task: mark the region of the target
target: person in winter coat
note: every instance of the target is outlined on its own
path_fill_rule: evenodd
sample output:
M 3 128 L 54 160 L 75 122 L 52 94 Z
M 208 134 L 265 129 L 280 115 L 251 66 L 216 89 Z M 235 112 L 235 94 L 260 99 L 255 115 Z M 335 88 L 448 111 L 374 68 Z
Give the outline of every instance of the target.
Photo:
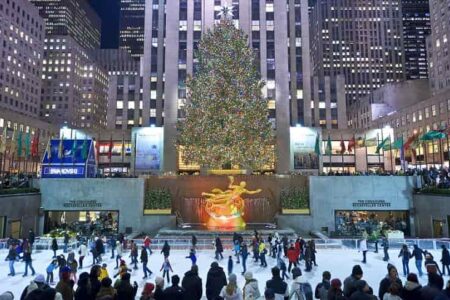
M 383 252 L 384 254 L 383 261 L 389 261 L 390 258 L 389 255 L 388 251 L 389 247 L 389 239 L 388 241 L 387 237 L 383 237 L 382 242 Z
M 137 265 L 138 261 L 138 250 L 137 245 L 133 242 L 132 241 L 130 254 L 131 258 L 131 264 L 135 264 L 134 265 L 133 269 L 136 270 L 138 269 Z
M 120 261 L 120 266 L 118 272 L 112 277 L 117 278 L 115 277 L 120 276 L 120 278 L 125 274 L 132 271 L 132 270 L 128 268 L 125 261 L 123 260 Z
M 207 274 L 206 289 L 206 296 L 208 300 L 212 300 L 216 299 L 219 295 L 222 289 L 227 283 L 226 277 L 224 272 L 222 268 L 220 267 L 219 266 L 217 262 L 213 262 Z
M 223 259 L 223 254 L 222 256 L 223 250 L 223 246 L 220 237 L 217 236 L 215 240 L 215 257 L 218 261 L 220 256 L 220 259 Z
M 417 246 L 419 245 L 414 245 L 414 246 L 411 257 L 414 257 L 415 259 L 415 264 L 419 274 L 419 276 L 421 276 L 423 275 L 422 268 L 422 264 L 424 253 L 422 249 Z
M 273 267 L 271 271 L 272 273 L 272 279 L 268 280 L 266 283 L 266 290 L 269 289 L 273 290 L 276 299 L 283 297 L 285 298 L 289 297 L 289 288 L 286 282 L 283 281 L 280 276 L 280 271 L 278 267 Z
M 77 280 L 77 275 L 78 264 L 75 258 L 75 255 L 73 251 L 71 250 L 68 255 L 67 261 L 67 265 L 70 267 L 71 271 L 71 278 L 75 283 Z
M 56 257 L 56 251 L 58 250 L 58 246 L 56 238 L 54 238 L 52 239 L 51 248 L 54 254 L 53 257 Z
M 50 263 L 46 269 L 47 276 L 46 279 L 46 283 L 49 284 L 54 284 L 54 277 L 53 272 L 58 266 L 57 260 L 55 259 L 53 259 L 51 263 Z
M 167 281 L 169 284 L 170 282 L 170 272 L 173 272 L 173 270 L 170 263 L 168 259 L 168 257 L 166 257 L 164 261 L 160 270 L 161 271 L 163 271 L 163 273 L 162 277 L 164 278 L 166 275 Z
M 97 263 L 103 262 L 102 261 L 102 254 L 106 253 L 105 252 L 105 249 L 103 241 L 101 238 L 97 238 L 95 244 L 95 248 L 97 252 Z
M 155 289 L 155 285 L 151 283 L 146 283 L 144 286 L 143 290 L 141 294 L 140 300 L 155 300 L 153 290 Z
M 172 286 L 165 289 L 164 292 L 164 299 L 167 300 L 177 300 L 184 299 L 184 290 L 183 288 L 179 286 L 180 279 L 178 275 L 173 275 L 172 278 Z
M 89 276 L 91 291 L 92 296 L 95 298 L 97 295 L 101 287 L 101 283 L 98 278 L 99 278 L 101 272 L 100 268 L 101 269 L 99 265 L 95 265 L 91 268 Z
M 331 284 L 330 285 L 331 276 L 330 272 L 326 271 L 324 271 L 322 275 L 322 282 L 317 285 L 315 289 L 315 293 L 314 294 L 316 299 L 325 300 L 327 300 L 328 296 L 328 292 L 330 288 Z
M 340 280 L 336 278 L 332 280 L 331 279 L 330 288 L 328 291 L 327 300 L 347 300 L 348 298 L 344 296 L 342 289 L 342 284 Z
M 311 262 L 315 265 L 313 266 L 318 266 L 316 262 L 316 252 L 317 254 L 315 242 L 314 240 L 310 240 L 309 243 L 310 243 L 311 257 Z M 301 247 L 302 245 L 302 238 L 300 241 Z
M 447 268 L 447 273 L 450 277 L 450 255 L 449 251 L 444 244 L 443 246 L 442 244 L 442 255 L 441 259 L 442 267 L 442 275 L 445 276 L 445 271 Z
M 305 247 L 304 253 L 305 265 L 305 270 L 306 272 L 310 272 L 312 269 L 312 257 L 313 255 L 311 246 L 309 242 L 307 243 L 306 243 L 304 247 Z
M 165 300 L 164 297 L 164 280 L 162 277 L 158 276 L 155 279 L 155 286 L 154 299 L 157 300 Z
M 362 251 L 363 257 L 362 263 L 366 263 L 367 261 L 366 255 L 368 250 L 367 244 L 367 240 L 364 238 L 360 240 L 359 250 L 361 253 Z
M 195 250 L 192 248 L 189 253 L 189 255 L 185 258 L 189 258 L 191 260 L 192 266 L 196 265 L 197 258 L 195 254 Z
M 237 259 L 237 262 L 239 265 L 240 261 L 240 257 L 241 243 L 240 244 L 239 240 L 235 240 L 234 243 L 233 248 L 235 255 Z
M 31 276 L 33 276 L 35 275 L 35 271 L 32 265 L 31 251 L 30 248 L 26 248 L 28 249 L 24 249 L 24 252 L 22 258 L 23 262 L 25 262 L 25 271 L 23 277 L 26 277 L 28 272 L 28 268 L 30 268 L 32 273 Z
M 164 258 L 165 258 L 169 257 L 170 253 L 170 246 L 167 241 L 165 241 L 163 246 L 161 252 L 164 256 Z
M 84 272 L 80 274 L 79 279 L 77 283 L 78 286 L 75 292 L 74 297 L 75 295 L 75 300 L 82 300 L 86 299 L 87 300 L 92 300 L 96 299 L 92 296 L 91 291 L 92 293 L 89 280 L 89 273 L 85 272 Z
M 408 249 L 407 245 L 405 244 L 404 244 L 398 256 L 402 258 L 403 273 L 405 277 L 409 274 L 409 259 L 410 259 L 412 255 Z
M 28 239 L 30 245 L 30 249 L 34 248 L 33 247 L 34 242 L 35 244 L 35 234 L 33 230 L 34 229 L 30 229 L 29 228 Z
M 149 236 L 146 236 L 143 243 L 144 243 L 144 247 L 149 251 L 150 255 L 152 254 L 151 245 L 151 240 Z
M 117 288 L 117 300 L 126 300 L 135 299 L 136 294 L 137 292 L 138 286 L 136 282 L 134 282 L 133 287 L 130 283 L 130 275 L 131 274 L 127 273 L 122 276 L 119 286 Z
M 295 267 L 292 271 L 292 275 L 294 280 L 291 286 L 289 299 L 299 299 L 312 300 L 313 298 L 313 293 L 311 285 L 307 282 L 302 280 L 301 276 L 302 274 L 300 268 Z
M 403 300 L 400 296 L 401 290 L 401 286 L 394 282 L 391 285 L 386 292 L 383 297 L 382 300 Z
M 420 285 L 416 274 L 412 273 L 410 273 L 407 278 L 407 280 L 405 283 L 404 287 L 401 292 L 401 296 L 403 300 L 416 300 L 421 299 L 421 290 L 422 286 Z
M 392 284 L 395 283 L 401 287 L 402 287 L 402 283 L 400 279 L 398 277 L 398 272 L 396 268 L 392 264 L 388 264 L 387 267 L 388 273 L 385 278 L 382 279 L 379 286 L 379 294 L 378 292 L 379 299 L 383 299 L 384 295 Z
M 295 249 L 293 244 L 291 244 L 291 245 L 287 251 L 287 255 L 289 263 L 288 268 L 288 272 L 292 272 L 291 271 L 292 266 L 297 267 L 297 253 Z
M 242 293 L 238 286 L 237 285 L 237 276 L 234 274 L 230 274 L 228 280 L 228 284 L 221 289 L 220 296 L 225 300 L 242 300 L 243 298 Z
M 233 274 L 233 260 L 231 255 L 230 255 L 228 260 L 227 267 L 228 274 L 229 276 L 232 272 Z
M 116 259 L 116 265 L 115 269 L 118 269 L 119 265 L 120 260 L 121 261 L 123 254 L 123 247 L 121 242 L 119 241 L 117 241 L 116 244 L 116 256 L 115 261 Z
M 114 236 L 111 236 L 108 240 L 108 245 L 110 246 L 111 250 L 111 255 L 110 259 L 114 259 L 115 257 L 115 252 L 114 254 L 116 247 L 116 240 Z
M 446 286 L 445 290 L 444 291 L 445 296 L 449 299 L 450 299 L 450 280 L 448 280 Z
M 64 232 L 63 239 L 64 248 L 63 249 L 63 253 L 67 253 L 68 248 L 68 244 L 70 240 L 70 238 L 67 232 Z
M 287 275 L 287 269 L 286 265 L 284 261 L 280 256 L 277 260 L 277 266 L 280 270 L 281 272 L 281 276 L 282 280 L 289 279 L 291 278 Z
M 112 286 L 112 280 L 108 277 L 104 278 L 103 278 L 101 282 L 101 287 L 96 297 L 97 300 L 99 300 L 103 298 L 108 296 L 114 299 L 117 297 L 117 292 Z
M 33 290 L 38 289 L 46 289 L 50 287 L 45 283 L 45 279 L 43 275 L 40 274 L 36 276 L 34 280 L 30 282 L 30 283 L 23 291 L 21 295 L 20 300 L 23 300 L 27 298 L 27 297 Z
M 185 299 L 200 300 L 202 297 L 203 291 L 202 284 L 202 280 L 198 275 L 198 267 L 197 265 L 193 265 L 190 271 L 186 272 L 183 278 L 182 282 L 182 286 L 185 292 L 184 291 L 185 297 Z
M 442 277 L 435 273 L 428 273 L 428 285 L 421 288 L 421 299 L 424 300 L 433 300 L 437 297 L 442 295 L 442 291 L 444 283 Z
M 431 273 L 435 273 L 440 275 L 441 277 L 442 275 L 442 273 L 437 262 L 435 262 L 431 254 L 427 253 L 425 256 L 425 260 L 424 265 L 425 263 L 425 268 L 428 274 Z
M 371 289 L 366 282 L 367 281 L 361 280 L 356 280 L 355 285 L 356 289 L 349 298 L 351 300 L 377 300 L 377 297 L 372 295 L 371 290 Z
M 78 251 L 79 257 L 79 269 L 82 269 L 83 267 L 83 263 L 85 256 L 86 258 L 87 252 L 87 247 L 85 242 L 82 242 L 79 247 Z
M 61 293 L 63 300 L 73 300 L 74 296 L 73 288 L 74 282 L 70 280 L 70 268 L 66 266 L 62 268 L 61 273 L 61 278 L 55 288 L 57 292 Z
M 107 268 L 107 264 L 103 263 L 100 269 L 100 273 L 99 278 L 98 278 L 100 282 L 105 278 L 108 278 L 109 276 L 109 274 Z
M 9 267 L 10 273 L 7 275 L 10 276 L 15 276 L 14 262 L 19 258 L 18 257 L 15 247 L 12 245 L 10 245 L 9 248 L 8 254 L 6 258 L 6 261 L 7 259 L 9 263 Z
M 363 275 L 363 271 L 360 265 L 355 265 L 353 267 L 351 275 L 344 280 L 344 286 L 343 293 L 344 291 L 344 296 L 349 297 L 353 294 L 352 293 L 356 291 L 356 285 L 355 285 L 357 281 L 362 279 Z
M 247 271 L 244 275 L 245 280 L 245 284 L 243 290 L 243 299 L 246 300 L 256 300 L 260 298 L 261 296 L 258 285 L 258 281 L 257 280 L 253 278 L 253 276 L 252 272 Z
M 142 264 L 144 275 L 143 279 L 145 279 L 149 276 L 151 276 L 152 272 L 147 266 L 148 262 L 148 257 L 147 248 L 144 246 L 143 245 L 141 252 L 140 259 Z
M 241 246 L 240 254 L 242 258 L 242 262 L 243 272 L 240 274 L 245 274 L 246 270 L 246 263 L 248 256 L 248 251 L 246 243 L 242 243 L 242 248 Z
M 195 251 L 196 248 L 197 242 L 197 237 L 194 235 L 192 235 L 191 240 L 192 247 Z
M 260 266 L 265 267 L 267 267 L 266 257 L 267 251 L 266 246 L 263 239 L 260 239 L 259 248 L 259 255 L 261 263 Z

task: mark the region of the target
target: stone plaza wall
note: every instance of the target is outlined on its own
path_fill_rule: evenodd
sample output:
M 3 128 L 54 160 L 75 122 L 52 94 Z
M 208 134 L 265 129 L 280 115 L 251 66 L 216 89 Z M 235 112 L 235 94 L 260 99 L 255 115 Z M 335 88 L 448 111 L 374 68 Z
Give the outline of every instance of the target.
M 418 194 L 415 194 L 413 198 L 414 210 L 413 210 L 415 219 L 416 233 L 417 237 L 426 238 L 431 238 L 450 237 L 449 223 L 450 219 L 450 196 L 446 195 Z M 439 228 L 434 228 L 433 223 L 442 223 L 442 235 L 435 231 Z
M 11 222 L 20 220 L 21 226 L 18 238 L 28 237 L 28 230 L 33 229 L 36 233 L 38 229 L 41 199 L 39 193 L 32 193 L 28 194 L 0 195 L 0 217 L 6 217 L 6 226 L 4 231 L 4 237 L 8 237 L 11 233 Z M 0 232 L 1 235 L 3 232 Z

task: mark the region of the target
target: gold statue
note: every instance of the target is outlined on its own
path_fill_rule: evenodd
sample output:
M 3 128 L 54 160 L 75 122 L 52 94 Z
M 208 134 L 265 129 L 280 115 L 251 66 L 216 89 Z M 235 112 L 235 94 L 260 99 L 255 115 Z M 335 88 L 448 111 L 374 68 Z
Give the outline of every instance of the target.
M 228 176 L 230 182 L 227 190 L 223 191 L 219 188 L 215 188 L 209 193 L 202 193 L 202 196 L 205 196 L 206 200 L 206 211 L 211 217 L 216 218 L 241 218 L 244 214 L 244 201 L 240 195 L 247 194 L 253 194 L 260 193 L 261 189 L 250 191 L 246 189 L 246 181 L 241 181 L 238 185 L 234 184 L 234 176 Z M 243 227 L 245 224 L 242 219 Z

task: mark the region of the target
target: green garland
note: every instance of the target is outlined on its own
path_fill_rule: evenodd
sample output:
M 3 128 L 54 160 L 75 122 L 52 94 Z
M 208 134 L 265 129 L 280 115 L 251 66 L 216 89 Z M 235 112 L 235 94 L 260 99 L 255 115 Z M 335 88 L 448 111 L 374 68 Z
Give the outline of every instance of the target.
M 172 206 L 172 196 L 169 190 L 167 189 L 150 189 L 145 193 L 144 204 L 144 209 L 170 209 Z
M 296 188 L 290 187 L 290 188 L 283 190 L 282 191 L 280 197 L 283 210 L 284 209 L 308 209 L 309 207 L 309 192 L 308 188 Z

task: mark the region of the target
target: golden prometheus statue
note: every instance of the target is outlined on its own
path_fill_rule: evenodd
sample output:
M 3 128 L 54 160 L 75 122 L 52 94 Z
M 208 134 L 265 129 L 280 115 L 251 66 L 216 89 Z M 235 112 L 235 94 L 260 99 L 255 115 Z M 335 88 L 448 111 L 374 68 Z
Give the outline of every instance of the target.
M 261 192 L 261 189 L 259 189 L 252 191 L 246 189 L 246 182 L 242 181 L 238 184 L 234 184 L 234 176 L 228 176 L 230 183 L 229 181 L 228 189 L 224 191 L 218 188 L 212 189 L 211 193 L 201 193 L 206 199 L 206 205 L 205 209 L 210 218 L 207 224 L 208 228 L 220 228 L 224 229 L 245 228 L 246 225 L 242 217 L 244 214 L 244 200 L 240 195 L 247 194 L 256 194 Z

